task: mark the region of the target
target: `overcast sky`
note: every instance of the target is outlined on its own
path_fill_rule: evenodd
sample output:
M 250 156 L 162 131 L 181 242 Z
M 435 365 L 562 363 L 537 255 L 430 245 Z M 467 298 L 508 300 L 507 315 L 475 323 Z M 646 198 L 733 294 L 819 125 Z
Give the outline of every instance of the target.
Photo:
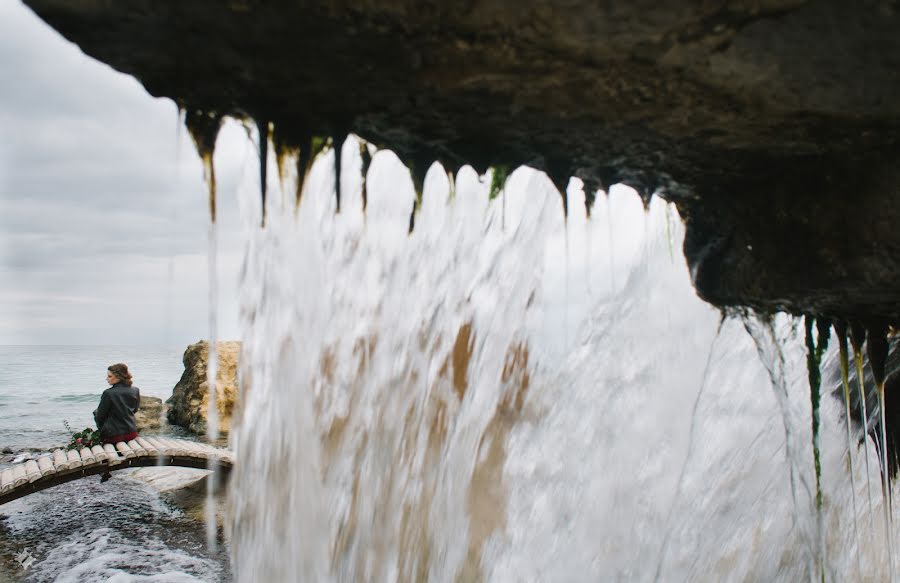
M 200 161 L 186 132 L 179 128 L 177 109 L 171 100 L 151 98 L 136 80 L 93 60 L 52 30 L 17 0 L 0 0 L 0 344 L 122 344 L 183 346 L 209 336 L 207 255 L 209 217 Z M 572 298 L 591 298 L 588 279 L 609 279 L 602 287 L 616 295 L 635 260 L 646 225 L 642 204 L 634 190 L 617 186 L 603 204 L 595 205 L 590 229 L 572 214 L 565 232 L 561 223 L 548 244 L 544 295 L 554 298 L 552 321 L 573 318 Z M 255 176 L 256 150 L 243 127 L 229 120 L 220 135 L 215 157 L 218 187 L 219 283 L 218 338 L 237 338 L 237 273 L 243 252 L 236 187 Z M 377 156 L 370 171 L 370 198 L 402 185 L 413 196 L 407 170 L 394 156 Z M 520 188 L 553 188 L 548 178 L 528 169 Z M 569 208 L 584 208 L 574 198 Z
M 84 55 L 16 0 L 0 1 L 0 344 L 165 344 L 182 346 L 208 335 L 207 238 L 208 218 L 200 162 L 186 133 L 178 128 L 176 107 L 169 99 L 153 99 L 136 80 Z M 237 164 L 218 164 L 220 186 L 219 207 L 221 295 L 220 338 L 237 336 L 235 281 L 240 254 L 235 198 Z M 249 153 L 246 135 L 233 125 L 216 155 L 240 159 Z

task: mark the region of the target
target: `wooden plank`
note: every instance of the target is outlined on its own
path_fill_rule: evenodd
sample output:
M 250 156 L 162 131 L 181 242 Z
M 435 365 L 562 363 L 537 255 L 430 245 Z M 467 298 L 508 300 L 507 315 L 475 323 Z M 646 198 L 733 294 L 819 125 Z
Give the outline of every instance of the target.
M 13 473 L 11 468 L 5 468 L 0 474 L 0 493 L 5 493 L 13 489 L 14 485 Z
M 166 445 L 168 455 L 179 456 L 185 455 L 185 450 L 178 441 L 172 439 L 159 437 L 158 440 L 162 442 Z
M 189 455 L 197 457 L 201 459 L 209 459 L 210 456 L 208 452 L 204 451 L 197 442 L 194 442 L 185 440 L 183 443 L 188 451 Z
M 58 471 L 63 471 L 68 469 L 69 467 L 68 459 L 64 450 L 58 449 L 53 452 L 54 465 Z
M 118 452 L 113 444 L 108 444 L 103 444 L 103 449 L 107 456 L 107 463 L 111 466 L 119 464 L 125 459 L 119 456 Z
M 13 473 L 13 482 L 15 487 L 28 483 L 28 479 L 25 470 L 25 464 L 18 464 L 12 467 Z
M 95 445 L 91 447 L 91 452 L 94 456 L 94 457 L 97 462 L 102 462 L 107 461 L 108 455 L 104 449 L 101 445 Z
M 137 457 L 145 457 L 148 455 L 147 450 L 140 445 L 136 440 L 129 440 L 127 443 L 128 447 L 134 452 Z
M 40 470 L 36 461 L 32 460 L 27 460 L 25 463 L 25 473 L 28 478 L 29 482 L 33 482 L 41 478 L 41 474 Z
M 126 442 L 119 442 L 115 444 L 116 450 L 122 454 L 126 459 L 136 457 L 136 453 L 130 448 Z
M 164 456 L 168 455 L 168 447 L 161 441 L 157 438 L 153 437 L 146 437 L 144 438 L 139 438 L 147 442 L 156 449 L 159 456 Z
M 54 466 L 51 456 L 49 454 L 39 457 L 37 461 L 39 469 L 43 477 L 56 473 L 56 469 Z
M 146 439 L 140 436 L 136 438 L 137 443 L 146 451 L 146 455 L 155 456 L 159 455 L 159 450 Z
M 73 449 L 66 452 L 69 469 L 77 468 L 82 466 L 81 458 L 77 451 Z
M 5 493 L 0 493 L 0 505 L 39 491 L 86 477 L 102 474 L 107 471 L 111 472 L 132 467 L 156 467 L 156 457 L 147 456 L 140 458 L 135 457 L 124 460 L 115 464 L 101 463 L 57 473 L 30 483 L 26 481 L 22 484 Z M 231 465 L 213 460 L 207 461 L 188 456 L 171 456 L 166 459 L 167 465 L 200 469 L 209 469 L 226 476 L 230 475 Z M 19 468 L 24 478 L 24 463 L 13 467 L 14 484 L 17 473 L 14 468 Z
M 91 450 L 86 447 L 79 449 L 79 455 L 81 459 L 83 465 L 91 465 L 97 462 L 94 455 Z

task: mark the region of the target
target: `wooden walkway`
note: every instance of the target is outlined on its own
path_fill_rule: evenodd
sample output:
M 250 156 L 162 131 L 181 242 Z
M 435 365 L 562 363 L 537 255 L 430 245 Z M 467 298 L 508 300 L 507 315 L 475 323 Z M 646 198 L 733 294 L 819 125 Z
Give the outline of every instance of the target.
M 154 437 L 139 437 L 134 440 L 75 450 L 58 449 L 39 458 L 15 465 L 0 472 L 0 505 L 44 489 L 89 476 L 133 467 L 176 466 L 210 470 L 227 473 L 234 464 L 233 455 L 230 451 L 191 441 Z

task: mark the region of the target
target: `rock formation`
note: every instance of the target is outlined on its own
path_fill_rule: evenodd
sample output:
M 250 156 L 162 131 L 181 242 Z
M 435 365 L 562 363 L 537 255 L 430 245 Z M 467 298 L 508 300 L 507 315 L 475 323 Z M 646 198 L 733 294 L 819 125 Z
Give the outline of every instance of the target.
M 582 177 L 590 193 L 622 181 L 648 197 L 655 192 L 677 203 L 688 224 L 685 250 L 698 292 L 712 303 L 861 320 L 900 321 L 900 154 L 900 6 L 892 0 L 734 0 L 722 2 L 558 1 L 345 0 L 189 2 L 174 0 L 99 2 L 91 0 L 24 0 L 39 15 L 90 55 L 138 78 L 152 95 L 172 97 L 192 113 L 251 117 L 264 128 L 273 123 L 275 145 L 298 147 L 307 154 L 326 135 L 339 140 L 351 130 L 375 145 L 395 150 L 419 182 L 433 160 L 441 161 L 449 171 L 470 163 L 479 171 L 526 164 L 545 171 L 561 190 L 570 176 Z
M 164 405 L 162 399 L 155 397 L 141 395 L 139 410 L 135 415 L 139 433 L 146 430 L 157 430 L 160 428 L 164 409 Z
M 205 340 L 191 345 L 185 350 L 183 361 L 185 369 L 181 378 L 174 388 L 172 396 L 166 402 L 169 408 L 167 415 L 169 422 L 174 425 L 178 425 L 196 433 L 205 433 L 207 426 L 207 415 L 209 394 L 207 379 L 208 344 Z M 241 343 L 234 341 L 216 342 L 216 349 L 218 356 L 218 366 L 216 380 L 216 403 L 219 416 L 219 430 L 224 433 L 230 430 L 231 417 L 237 395 L 237 369 Z

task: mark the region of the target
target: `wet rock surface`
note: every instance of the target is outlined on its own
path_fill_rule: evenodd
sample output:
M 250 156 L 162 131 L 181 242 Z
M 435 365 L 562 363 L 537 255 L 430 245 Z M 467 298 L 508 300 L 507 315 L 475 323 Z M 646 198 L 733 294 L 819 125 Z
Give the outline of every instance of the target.
M 181 378 L 174 388 L 172 396 L 165 402 L 168 406 L 167 416 L 169 423 L 182 427 L 197 434 L 206 432 L 209 393 L 207 380 L 208 344 L 205 340 L 191 345 L 186 349 L 183 359 L 185 370 Z M 218 365 L 216 380 L 216 404 L 219 417 L 219 432 L 229 432 L 237 393 L 237 369 L 241 343 L 233 341 L 216 342 Z
M 142 395 L 140 401 L 140 406 L 135 416 L 139 432 L 147 430 L 155 430 L 160 429 L 162 422 L 164 410 L 164 404 L 161 398 L 151 397 Z
M 171 97 L 189 109 L 248 117 L 275 125 L 275 143 L 309 148 L 313 136 L 341 136 L 351 131 L 377 146 L 395 150 L 419 180 L 434 159 L 449 168 L 529 165 L 545 171 L 562 190 L 569 176 L 579 176 L 591 190 L 624 181 L 647 197 L 656 192 L 677 203 L 689 226 L 685 249 L 699 294 L 714 304 L 900 322 L 900 215 L 900 74 L 900 4 L 894 1 L 767 0 L 712 3 L 527 0 L 523 2 L 377 0 L 157 1 L 25 0 L 40 16 L 89 54 L 139 79 L 151 94 Z

